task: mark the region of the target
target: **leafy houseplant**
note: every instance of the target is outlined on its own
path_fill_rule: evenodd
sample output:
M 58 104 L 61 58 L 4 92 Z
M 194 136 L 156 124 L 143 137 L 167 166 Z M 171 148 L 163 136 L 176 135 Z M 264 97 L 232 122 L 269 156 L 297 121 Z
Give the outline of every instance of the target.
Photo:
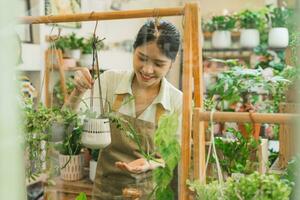
M 248 174 L 253 172 L 257 169 L 258 165 L 256 153 L 258 149 L 259 142 L 252 137 L 246 138 L 238 131 L 232 128 L 228 128 L 226 132 L 232 133 L 233 137 L 232 139 L 226 138 L 215 138 L 215 142 L 216 148 L 220 154 L 220 164 L 224 172 L 229 176 L 233 173 L 239 173 Z
M 187 182 L 191 191 L 194 191 L 196 194 L 196 200 L 242 200 L 240 199 L 249 200 L 257 199 L 261 200 L 265 199 L 282 200 L 288 200 L 291 192 L 291 188 L 289 186 L 286 182 L 279 179 L 273 175 L 263 175 L 256 172 L 252 174 L 238 177 L 230 178 L 224 183 L 213 182 L 206 185 L 202 184 L 197 181 L 194 182 L 188 181 Z
M 79 60 L 80 58 L 80 53 L 81 55 L 80 48 L 82 47 L 83 43 L 83 37 L 77 37 L 75 33 L 69 34 L 71 35 L 66 36 L 67 42 L 65 49 L 65 53 L 64 51 L 66 57 L 70 57 L 76 59 L 74 60 Z
M 288 46 L 289 39 L 289 35 L 287 27 L 287 23 L 289 20 L 291 14 L 290 10 L 284 7 L 279 7 L 275 8 L 270 8 L 270 12 L 269 19 L 271 21 L 272 27 L 269 32 L 268 43 L 270 47 L 279 48 L 284 48 Z
M 212 46 L 215 48 L 229 48 L 231 45 L 231 33 L 230 31 L 234 28 L 236 23 L 236 19 L 235 16 L 225 15 L 223 16 L 214 16 L 210 24 L 211 26 L 211 30 L 213 30 L 214 31 L 212 37 Z
M 241 30 L 240 43 L 241 47 L 251 48 L 255 47 L 259 44 L 260 40 L 259 29 L 260 28 L 262 23 L 264 22 L 260 12 L 250 11 L 251 10 L 246 10 L 241 12 L 237 15 L 240 28 L 243 30 Z

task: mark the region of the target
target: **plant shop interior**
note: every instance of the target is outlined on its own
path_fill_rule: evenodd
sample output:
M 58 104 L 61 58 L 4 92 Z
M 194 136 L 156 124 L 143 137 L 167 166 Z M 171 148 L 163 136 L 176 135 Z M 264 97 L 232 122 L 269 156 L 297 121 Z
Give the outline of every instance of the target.
M 4 45 L 8 54 L 12 45 L 14 65 L 10 61 L 6 66 L 11 65 L 11 73 L 1 75 L 1 79 L 8 80 L 8 76 L 13 76 L 14 80 L 1 85 L 16 85 L 16 95 L 12 95 L 1 105 L 1 123 L 8 126 L 13 122 L 12 129 L 4 129 L 2 144 L 5 157 L 11 156 L 15 162 L 8 160 L 1 164 L 3 179 L 12 173 L 5 173 L 5 169 L 13 168 L 16 177 L 1 183 L 3 199 L 54 200 L 126 199 L 139 200 L 153 199 L 160 200 L 277 200 L 300 199 L 298 183 L 300 179 L 300 158 L 297 147 L 298 96 L 300 28 L 298 24 L 300 2 L 295 0 L 106 0 L 14 0 L 9 4 L 17 14 L 7 17 L 7 21 L 15 21 L 5 29 L 13 33 Z M 15 157 L 7 151 L 12 147 L 18 150 Z M 16 113 L 7 111 L 13 102 Z M 16 119 L 21 126 L 16 130 Z

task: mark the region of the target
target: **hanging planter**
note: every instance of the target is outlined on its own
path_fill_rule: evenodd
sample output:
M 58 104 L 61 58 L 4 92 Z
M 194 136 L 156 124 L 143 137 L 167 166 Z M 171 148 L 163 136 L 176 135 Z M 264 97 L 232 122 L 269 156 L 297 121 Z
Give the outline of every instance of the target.
M 59 154 L 59 155 L 60 175 L 61 179 L 68 181 L 74 181 L 79 180 L 83 178 L 83 167 L 84 159 L 83 154 L 75 155 L 65 155 Z
M 100 113 L 100 117 L 94 116 L 93 118 L 89 117 L 84 120 L 84 128 L 82 138 L 82 144 L 87 147 L 93 149 L 99 149 L 104 148 L 111 143 L 111 139 L 109 119 L 102 117 L 104 114 L 104 110 L 103 103 L 101 86 L 100 79 L 100 72 L 97 51 L 97 47 L 102 44 L 102 40 L 99 40 L 94 34 L 92 38 L 89 39 L 86 48 L 88 50 L 92 49 L 92 70 L 91 74 L 94 79 L 97 78 L 98 87 L 99 89 Z M 90 108 L 92 112 L 95 112 L 93 107 L 94 103 L 93 104 L 94 99 L 93 94 L 94 87 L 93 86 L 90 98 Z
M 108 118 L 101 118 L 97 119 L 89 118 L 84 120 L 84 128 L 82 138 L 82 144 L 87 147 L 93 149 L 100 149 L 105 147 L 109 145 L 111 142 L 110 124 Z

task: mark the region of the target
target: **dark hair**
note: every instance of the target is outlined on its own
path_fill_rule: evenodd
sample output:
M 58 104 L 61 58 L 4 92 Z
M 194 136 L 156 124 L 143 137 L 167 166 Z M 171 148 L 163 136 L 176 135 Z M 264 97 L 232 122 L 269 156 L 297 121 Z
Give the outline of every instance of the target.
M 161 20 L 159 20 L 158 24 L 156 29 L 154 20 L 148 20 L 148 22 L 143 25 L 140 29 L 136 37 L 136 39 L 133 45 L 134 49 L 149 42 L 155 41 L 158 47 L 164 55 L 174 61 L 178 52 L 180 44 L 180 34 L 177 28 L 171 23 L 167 21 Z

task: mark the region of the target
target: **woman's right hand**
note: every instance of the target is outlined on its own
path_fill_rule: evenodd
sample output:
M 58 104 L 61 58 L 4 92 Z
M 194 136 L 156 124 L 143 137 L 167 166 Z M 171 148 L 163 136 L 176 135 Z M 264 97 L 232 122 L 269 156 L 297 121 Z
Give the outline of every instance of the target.
M 75 87 L 78 91 L 82 93 L 86 91 L 87 89 L 91 89 L 93 85 L 94 82 L 90 73 L 88 69 L 87 68 L 83 68 L 75 72 L 75 76 L 74 81 Z

